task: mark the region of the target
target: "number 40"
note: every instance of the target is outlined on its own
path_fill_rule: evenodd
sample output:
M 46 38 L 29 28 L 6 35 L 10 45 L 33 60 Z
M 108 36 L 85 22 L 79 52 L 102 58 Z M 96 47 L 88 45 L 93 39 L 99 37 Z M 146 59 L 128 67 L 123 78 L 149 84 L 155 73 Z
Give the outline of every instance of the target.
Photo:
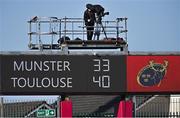
M 93 76 L 93 81 L 94 83 L 98 83 L 98 86 L 104 88 L 110 88 L 110 76 L 104 75 L 102 76 L 100 76 L 97 78 Z

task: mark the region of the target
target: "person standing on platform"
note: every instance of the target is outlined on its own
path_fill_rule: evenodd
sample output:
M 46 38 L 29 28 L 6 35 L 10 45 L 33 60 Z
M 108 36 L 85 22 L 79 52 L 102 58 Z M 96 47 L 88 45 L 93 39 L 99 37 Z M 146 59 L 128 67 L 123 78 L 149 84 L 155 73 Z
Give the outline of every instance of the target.
M 95 15 L 95 13 L 93 11 L 93 5 L 91 4 L 86 4 L 86 8 L 87 8 L 84 13 L 84 19 L 87 31 L 87 40 L 92 40 L 94 29 L 94 25 L 96 20 Z

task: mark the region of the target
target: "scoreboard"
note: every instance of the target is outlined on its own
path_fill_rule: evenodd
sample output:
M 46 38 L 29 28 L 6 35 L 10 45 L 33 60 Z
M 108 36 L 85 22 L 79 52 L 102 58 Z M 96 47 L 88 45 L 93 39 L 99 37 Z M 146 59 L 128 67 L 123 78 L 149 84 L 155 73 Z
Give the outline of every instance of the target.
M 111 56 L 103 55 L 99 56 L 89 55 L 1 55 L 1 90 L 2 94 L 59 94 L 63 93 L 76 94 L 102 94 L 111 93 L 109 94 L 125 92 L 126 86 L 126 57 L 122 55 L 123 56 Z
M 105 95 L 110 94 L 114 94 L 118 95 L 123 93 L 144 94 L 157 94 L 161 93 L 165 94 L 180 93 L 180 85 L 179 87 L 180 79 L 180 55 L 102 55 L 90 55 L 80 54 L 76 55 L 54 54 L 15 54 L 17 55 L 9 54 L 0 54 L 0 94 L 7 95 L 42 95 L 73 94 L 80 95 L 85 94 L 89 95 L 93 94 L 103 94 Z

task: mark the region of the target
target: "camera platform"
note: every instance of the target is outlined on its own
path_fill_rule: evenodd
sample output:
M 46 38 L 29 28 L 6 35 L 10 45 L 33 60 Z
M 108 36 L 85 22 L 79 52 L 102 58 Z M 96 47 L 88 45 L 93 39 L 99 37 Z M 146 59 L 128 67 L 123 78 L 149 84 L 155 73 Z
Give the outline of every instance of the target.
M 28 21 L 29 25 L 29 30 L 28 34 L 29 38 L 29 43 L 28 45 L 30 50 L 41 50 L 39 51 L 48 50 L 58 50 L 62 51 L 65 49 L 95 49 L 120 49 L 120 51 L 128 51 L 127 38 L 127 18 L 117 18 L 116 20 L 106 21 L 102 21 L 103 26 L 104 30 L 103 31 L 101 30 L 99 40 L 88 40 L 86 39 L 87 35 L 87 31 L 86 27 L 82 18 L 70 18 L 64 17 L 66 18 L 48 17 L 40 17 L 36 16 L 34 17 Z M 108 37 L 104 37 L 104 32 L 106 32 L 107 36 Z
M 62 49 L 63 47 L 67 47 L 69 49 L 120 49 L 122 51 L 124 50 L 124 46 L 125 48 L 127 44 L 124 40 L 114 40 L 108 39 L 110 40 L 67 40 L 60 43 L 62 44 L 43 44 L 41 48 L 44 49 L 48 50 L 49 49 Z M 29 44 L 29 48 L 32 50 L 36 50 L 39 49 L 39 45 L 35 44 L 31 44 L 30 46 Z

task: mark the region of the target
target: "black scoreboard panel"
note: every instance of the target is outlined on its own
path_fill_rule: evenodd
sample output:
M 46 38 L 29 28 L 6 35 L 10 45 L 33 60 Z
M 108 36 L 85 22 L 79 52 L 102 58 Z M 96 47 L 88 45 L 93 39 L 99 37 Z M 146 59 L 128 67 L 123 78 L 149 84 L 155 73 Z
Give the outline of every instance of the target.
M 102 55 L 98 56 L 94 55 L 0 55 L 1 63 L 1 74 L 0 78 L 1 82 L 1 90 L 2 94 L 12 94 L 20 95 L 25 94 L 29 95 L 30 94 L 36 95 L 45 94 L 43 95 L 50 94 L 59 94 L 63 93 L 74 94 L 107 94 L 105 93 L 112 94 L 121 93 L 126 91 L 126 55 Z

